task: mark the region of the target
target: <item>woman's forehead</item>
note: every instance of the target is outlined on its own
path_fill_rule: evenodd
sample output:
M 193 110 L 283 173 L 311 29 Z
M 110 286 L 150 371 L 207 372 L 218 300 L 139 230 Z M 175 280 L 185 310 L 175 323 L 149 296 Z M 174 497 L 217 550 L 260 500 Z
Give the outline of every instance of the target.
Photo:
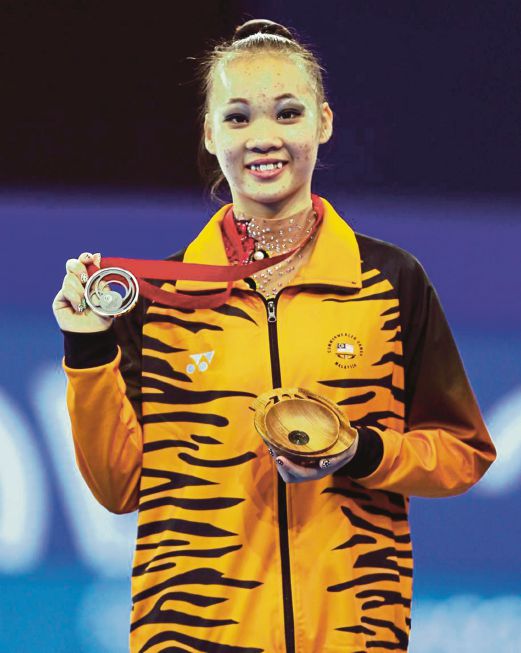
M 248 101 L 265 100 L 272 100 L 282 95 L 292 95 L 302 100 L 312 99 L 314 95 L 309 74 L 304 65 L 298 58 L 272 54 L 262 54 L 256 53 L 231 57 L 222 61 L 217 65 L 212 86 L 212 99 L 219 103 L 241 98 Z

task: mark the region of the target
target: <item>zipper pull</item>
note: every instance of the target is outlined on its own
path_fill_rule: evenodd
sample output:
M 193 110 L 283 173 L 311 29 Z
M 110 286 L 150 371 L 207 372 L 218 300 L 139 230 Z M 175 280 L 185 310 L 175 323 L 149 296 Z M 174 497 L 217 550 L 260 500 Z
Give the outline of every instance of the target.
M 268 322 L 276 322 L 276 315 L 275 300 L 273 299 L 269 299 L 268 301 L 267 299 L 268 317 Z

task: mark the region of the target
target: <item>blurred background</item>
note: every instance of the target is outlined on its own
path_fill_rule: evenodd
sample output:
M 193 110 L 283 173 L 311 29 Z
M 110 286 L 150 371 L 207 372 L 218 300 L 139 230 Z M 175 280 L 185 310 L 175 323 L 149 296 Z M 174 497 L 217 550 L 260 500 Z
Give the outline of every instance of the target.
M 520 303 L 521 259 L 521 7 L 518 1 L 398 2 L 296 0 L 160 2 L 0 0 L 0 210 L 4 280 L 0 292 L 0 650 L 9 653 L 122 653 L 126 651 L 130 603 L 130 567 L 136 515 L 113 516 L 95 503 L 76 470 L 64 402 L 65 377 L 61 368 L 62 342 L 50 305 L 63 280 L 65 260 L 84 251 L 99 251 L 106 255 L 161 259 L 184 246 L 198 233 L 214 210 L 197 167 L 199 98 L 194 59 L 243 20 L 264 16 L 295 28 L 304 41 L 314 46 L 327 70 L 326 87 L 335 115 L 335 137 L 321 151 L 313 191 L 326 196 L 355 230 L 398 244 L 419 258 L 436 287 L 460 349 L 470 379 L 499 452 L 498 460 L 484 479 L 465 496 L 439 500 L 412 499 L 411 516 L 416 565 L 411 653 L 519 653 L 521 649 L 521 312 Z

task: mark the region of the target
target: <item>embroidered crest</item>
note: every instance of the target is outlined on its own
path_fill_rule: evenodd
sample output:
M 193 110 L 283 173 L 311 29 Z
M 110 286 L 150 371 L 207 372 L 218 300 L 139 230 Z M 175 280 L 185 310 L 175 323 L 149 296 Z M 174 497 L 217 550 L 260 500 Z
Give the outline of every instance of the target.
M 350 369 L 356 367 L 359 359 L 363 356 L 364 352 L 363 346 L 359 339 L 354 334 L 346 333 L 338 333 L 329 340 L 327 347 L 327 351 L 334 359 L 334 364 L 343 369 Z

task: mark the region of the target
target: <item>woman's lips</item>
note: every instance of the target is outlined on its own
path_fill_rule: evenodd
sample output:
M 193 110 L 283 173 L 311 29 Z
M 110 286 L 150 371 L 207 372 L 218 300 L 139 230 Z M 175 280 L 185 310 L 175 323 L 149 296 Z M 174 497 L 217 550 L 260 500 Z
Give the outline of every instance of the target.
M 247 167 L 248 172 L 254 176 L 258 178 L 265 179 L 271 179 L 280 175 L 286 166 L 286 162 L 283 162 L 282 167 L 276 167 L 272 169 L 267 170 L 263 170 L 253 169 Z

